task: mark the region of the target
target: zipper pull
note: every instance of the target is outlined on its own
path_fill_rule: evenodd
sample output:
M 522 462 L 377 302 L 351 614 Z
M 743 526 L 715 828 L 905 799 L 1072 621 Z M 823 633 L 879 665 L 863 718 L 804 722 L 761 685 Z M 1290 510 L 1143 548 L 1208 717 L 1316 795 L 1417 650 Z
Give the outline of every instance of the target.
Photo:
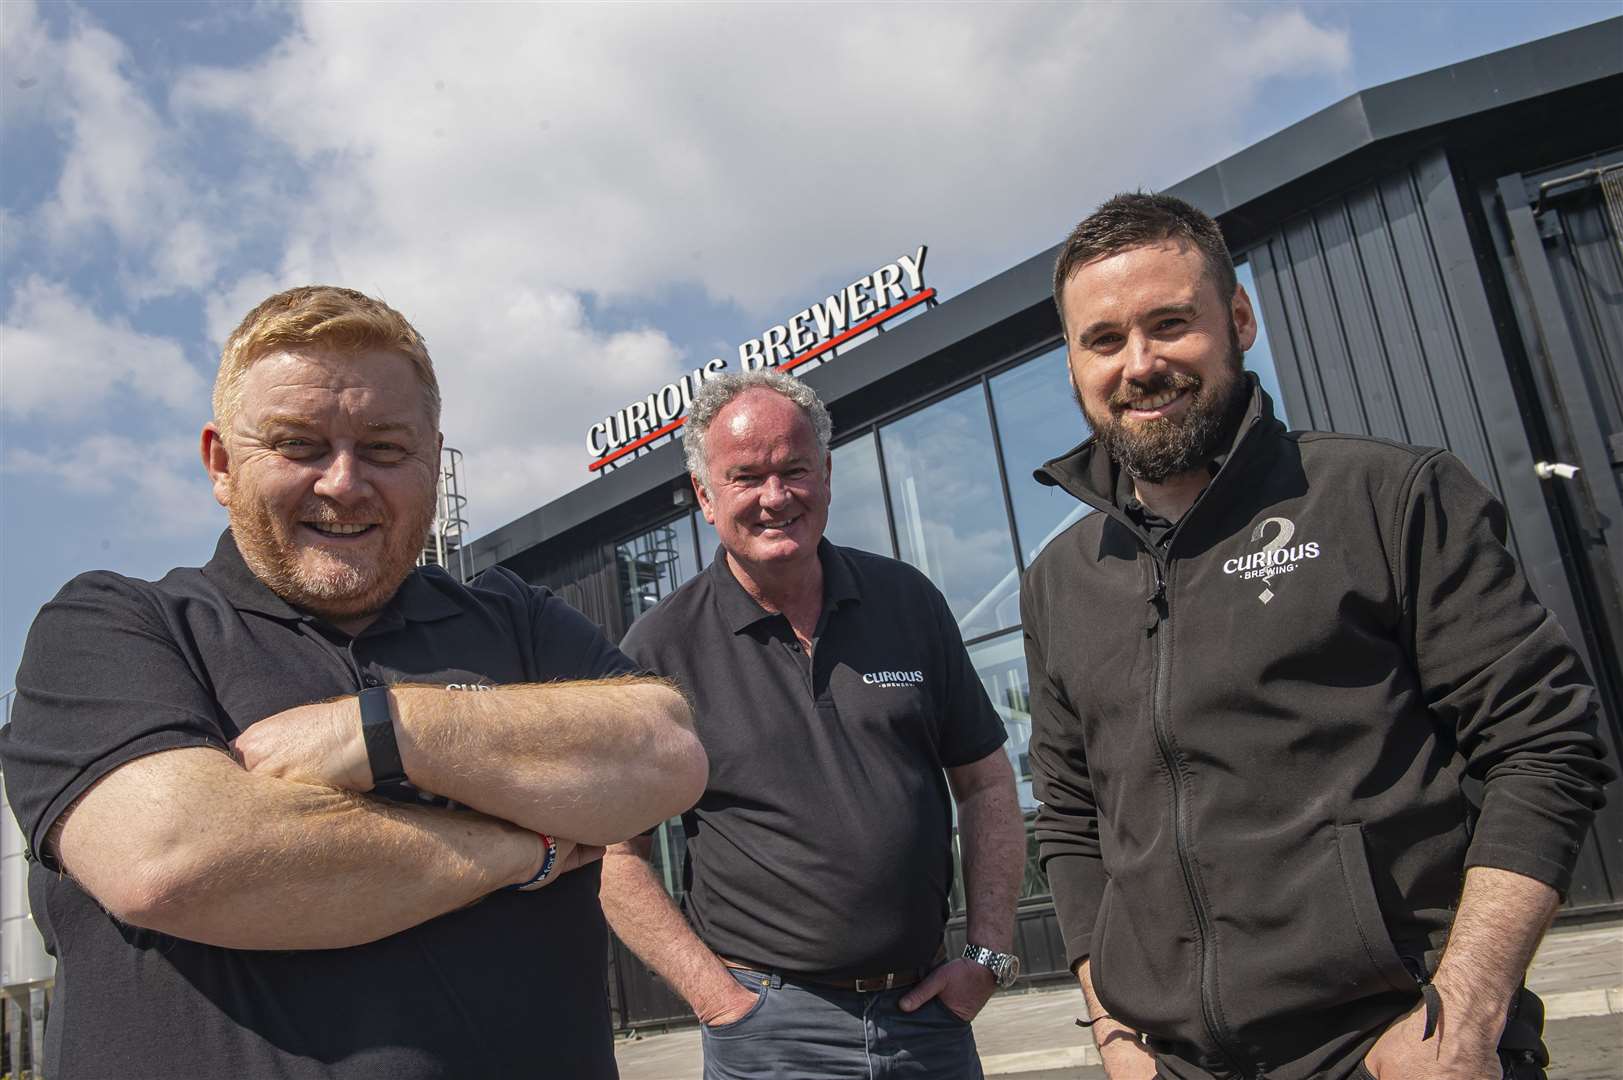
M 1165 580 L 1160 563 L 1152 557 L 1152 565 L 1154 577 L 1154 590 L 1146 601 L 1150 608 L 1145 625 L 1145 635 L 1153 634 L 1165 613 Z
M 1401 957 L 1402 963 L 1415 980 L 1420 989 L 1425 1006 L 1425 1023 L 1423 1035 L 1423 1041 L 1429 1040 L 1436 1032 L 1442 1017 L 1443 1004 L 1440 994 L 1427 976 L 1424 966 L 1420 962 L 1408 957 Z

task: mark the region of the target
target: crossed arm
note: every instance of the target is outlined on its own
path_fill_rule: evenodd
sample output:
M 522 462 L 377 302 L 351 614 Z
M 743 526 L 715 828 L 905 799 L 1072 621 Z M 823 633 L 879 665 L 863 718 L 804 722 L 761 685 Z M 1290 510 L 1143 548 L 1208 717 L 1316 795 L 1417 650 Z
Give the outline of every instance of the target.
M 61 866 L 115 916 L 134 925 L 234 949 L 342 948 L 381 938 L 465 905 L 501 886 L 529 879 L 541 865 L 541 830 L 559 838 L 560 873 L 598 856 L 595 845 L 618 840 L 691 805 L 704 785 L 707 767 L 681 697 L 658 680 L 621 680 L 525 685 L 472 693 L 404 686 L 393 691 L 397 734 L 407 775 L 416 785 L 474 808 L 470 811 L 399 805 L 359 794 L 372 787 L 353 697 L 292 709 L 255 723 L 235 744 L 239 760 L 202 746 L 163 751 L 126 763 L 99 780 L 59 819 L 49 842 Z

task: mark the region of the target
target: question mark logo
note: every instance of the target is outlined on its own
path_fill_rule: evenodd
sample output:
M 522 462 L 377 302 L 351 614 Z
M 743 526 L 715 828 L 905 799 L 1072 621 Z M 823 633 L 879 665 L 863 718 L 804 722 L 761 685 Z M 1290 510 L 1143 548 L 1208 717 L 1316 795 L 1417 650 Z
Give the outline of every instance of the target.
M 1270 602 L 1274 594 L 1267 583 L 1276 573 L 1272 560 L 1273 553 L 1286 547 L 1293 536 L 1295 531 L 1294 523 L 1284 517 L 1270 517 L 1259 523 L 1251 533 L 1250 540 L 1254 543 L 1262 540 L 1270 524 L 1277 526 L 1278 530 L 1273 539 L 1260 550 L 1265 557 L 1264 564 L 1264 587 L 1258 598 L 1264 604 Z

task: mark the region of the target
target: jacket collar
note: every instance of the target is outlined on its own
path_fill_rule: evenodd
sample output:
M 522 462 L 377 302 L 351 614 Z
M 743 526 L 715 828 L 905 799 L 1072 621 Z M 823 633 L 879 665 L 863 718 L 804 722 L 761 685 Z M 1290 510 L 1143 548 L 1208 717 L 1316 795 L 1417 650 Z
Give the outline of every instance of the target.
M 714 593 L 717 605 L 729 630 L 736 634 L 762 620 L 779 617 L 777 613 L 767 611 L 747 593 L 730 569 L 724 548 L 718 547 L 706 571 L 712 575 Z M 855 576 L 842 552 L 824 538 L 819 541 L 817 554 L 823 570 L 825 612 L 849 602 L 860 602 L 861 593 Z
M 221 534 L 214 555 L 201 570 L 235 608 L 289 621 L 321 621 L 319 616 L 298 609 L 276 594 L 247 567 L 231 531 L 227 529 Z M 460 614 L 460 606 L 428 580 L 422 570 L 414 569 L 406 578 L 374 623 L 364 633 L 371 633 L 397 628 L 407 621 L 427 622 Z
M 1121 479 L 1121 467 L 1101 449 L 1091 435 L 1082 443 L 1033 471 L 1034 479 L 1046 486 L 1057 486 L 1126 525 L 1137 534 L 1143 534 L 1126 514 L 1115 498 Z M 1283 426 L 1275 419 L 1271 398 L 1261 387 L 1255 373 L 1245 372 L 1252 393 L 1231 445 L 1225 453 L 1218 455 L 1219 468 L 1211 482 L 1179 523 L 1179 528 L 1193 516 L 1212 490 L 1229 482 L 1224 478 L 1233 476 L 1238 470 L 1237 462 L 1255 451 L 1265 440 L 1252 434 L 1259 429 L 1283 432 Z

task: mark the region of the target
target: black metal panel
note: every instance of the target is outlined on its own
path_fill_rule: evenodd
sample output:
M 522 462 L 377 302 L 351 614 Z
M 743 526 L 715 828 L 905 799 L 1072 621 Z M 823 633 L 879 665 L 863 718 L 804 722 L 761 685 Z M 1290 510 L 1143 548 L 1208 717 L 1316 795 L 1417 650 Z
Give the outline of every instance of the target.
M 610 935 L 609 979 L 611 1018 L 616 1030 L 621 1032 L 648 1026 L 692 1023 L 696 1019 L 682 998 L 663 980 L 649 970 L 617 937 Z
M 1311 428 L 1357 433 L 1450 449 L 1511 508 L 1513 551 L 1528 531 L 1541 532 L 1550 551 L 1556 550 L 1536 483 L 1529 483 L 1532 458 L 1498 344 L 1490 334 L 1468 342 L 1459 309 L 1488 308 L 1474 261 L 1461 265 L 1456 251 L 1470 251 L 1445 155 L 1436 150 L 1397 173 L 1366 183 L 1285 223 L 1276 234 L 1249 251 L 1289 410 Z M 1447 263 L 1438 253 L 1445 246 L 1456 255 Z M 1562 592 L 1565 581 L 1541 583 Z M 1518 471 L 1518 481 L 1506 483 L 1510 471 Z

